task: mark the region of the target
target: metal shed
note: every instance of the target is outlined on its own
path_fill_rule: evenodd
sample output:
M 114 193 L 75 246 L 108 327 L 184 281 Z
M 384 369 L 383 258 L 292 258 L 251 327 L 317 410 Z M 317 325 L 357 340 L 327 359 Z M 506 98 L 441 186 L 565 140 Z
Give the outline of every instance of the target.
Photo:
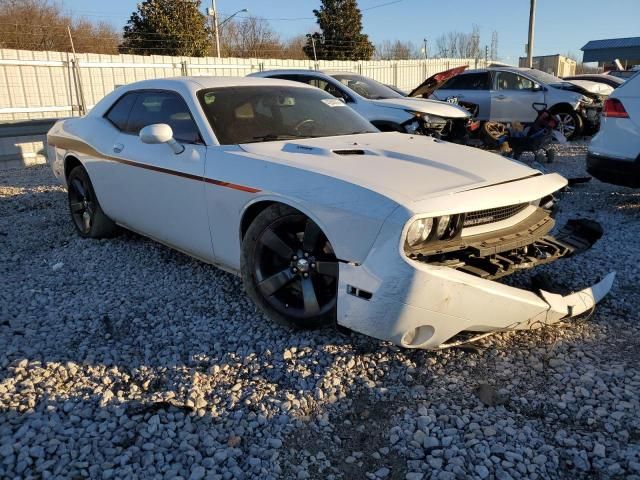
M 628 66 L 640 64 L 640 37 L 630 37 L 626 38 L 622 38 L 595 40 L 590 41 L 580 49 L 583 51 L 583 62 L 612 63 L 615 59 L 619 59 L 623 65 Z

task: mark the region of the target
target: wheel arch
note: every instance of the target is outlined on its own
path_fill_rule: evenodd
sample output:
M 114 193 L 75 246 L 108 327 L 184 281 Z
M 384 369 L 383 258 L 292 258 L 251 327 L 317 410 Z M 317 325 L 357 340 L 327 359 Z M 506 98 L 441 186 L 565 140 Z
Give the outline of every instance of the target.
M 549 108 L 549 111 L 553 113 L 562 112 L 576 112 L 575 108 L 569 103 L 565 102 L 561 102 L 554 105 Z
M 70 173 L 75 167 L 84 165 L 82 163 L 76 155 L 72 153 L 70 153 L 65 156 L 64 161 L 64 175 L 65 181 L 67 181 Z
M 339 245 L 337 245 L 330 229 L 321 219 L 307 208 L 297 202 L 285 198 L 268 196 L 255 199 L 245 206 L 241 214 L 239 234 L 239 240 L 241 245 L 248 228 L 251 224 L 260 213 L 270 206 L 278 204 L 286 206 L 295 209 L 315 222 L 325 235 L 329 241 L 337 256 L 341 259 Z

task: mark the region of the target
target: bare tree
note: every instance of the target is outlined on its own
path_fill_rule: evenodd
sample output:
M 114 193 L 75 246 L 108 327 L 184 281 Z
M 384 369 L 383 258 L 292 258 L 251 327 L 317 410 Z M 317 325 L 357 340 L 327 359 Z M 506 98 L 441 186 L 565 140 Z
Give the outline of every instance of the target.
M 375 54 L 375 58 L 381 60 L 398 60 L 416 58 L 418 57 L 418 50 L 412 42 L 403 42 L 399 40 L 393 41 L 385 40 L 376 46 Z
M 252 58 L 271 57 L 283 51 L 283 46 L 277 33 L 272 29 L 270 25 L 265 19 L 253 16 L 249 16 L 240 20 L 234 20 L 229 22 L 220 30 L 222 51 L 224 56 Z
M 480 31 L 479 26 L 475 25 L 470 33 L 464 33 L 455 31 L 447 32 L 436 39 L 436 49 L 439 57 L 462 58 L 478 58 L 481 56 L 480 41 Z
M 281 55 L 274 58 L 306 60 L 309 59 L 304 51 L 304 48 L 307 42 L 307 39 L 305 35 L 298 35 L 285 40 L 282 44 L 282 48 Z
M 117 53 L 117 48 L 120 38 L 116 30 L 106 23 L 94 23 L 84 19 L 74 19 L 64 14 L 58 4 L 50 0 L 0 0 L 0 48 L 35 50 L 70 51 L 70 44 L 67 31 L 69 25 L 77 52 L 105 53 Z

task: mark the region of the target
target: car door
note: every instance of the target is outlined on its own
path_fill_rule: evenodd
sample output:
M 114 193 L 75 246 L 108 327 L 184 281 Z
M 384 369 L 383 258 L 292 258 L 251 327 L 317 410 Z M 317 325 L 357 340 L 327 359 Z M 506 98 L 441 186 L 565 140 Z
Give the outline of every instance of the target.
M 205 201 L 204 172 L 207 149 L 185 101 L 177 92 L 158 90 L 137 91 L 126 125 L 117 137 L 111 153 L 115 165 L 117 182 L 112 193 L 116 198 L 110 202 L 114 209 L 113 214 L 117 221 L 132 229 L 199 258 L 212 260 L 213 254 Z M 146 125 L 166 123 L 172 128 L 175 140 L 184 146 L 184 151 L 177 155 L 167 144 L 144 144 L 138 134 Z
M 471 106 L 477 106 L 478 110 L 477 117 L 478 120 L 489 120 L 490 116 L 491 98 L 491 91 L 490 93 L 491 82 L 490 73 L 486 71 L 471 72 L 458 75 L 452 78 L 433 93 L 432 98 L 439 100 Z
M 535 121 L 537 114 L 533 107 L 533 103 L 544 103 L 544 91 L 538 87 L 532 80 L 516 73 L 507 71 L 495 71 L 494 88 L 491 93 L 491 120 L 501 122 L 511 122 L 515 121 L 524 122 L 531 122 Z

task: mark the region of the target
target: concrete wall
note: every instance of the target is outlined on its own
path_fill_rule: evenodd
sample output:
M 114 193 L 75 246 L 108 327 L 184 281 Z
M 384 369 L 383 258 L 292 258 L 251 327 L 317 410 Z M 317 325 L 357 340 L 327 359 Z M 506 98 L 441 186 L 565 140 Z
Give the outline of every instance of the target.
M 0 131 L 7 122 L 68 117 L 78 115 L 84 110 L 88 110 L 104 96 L 120 85 L 146 79 L 185 75 L 230 76 L 244 76 L 252 72 L 282 68 L 331 69 L 357 72 L 406 90 L 411 90 L 429 76 L 444 70 L 458 66 L 469 65 L 471 69 L 484 67 L 484 60 L 468 59 L 443 59 L 384 61 L 320 61 L 317 65 L 311 61 L 299 60 L 192 57 L 80 54 L 74 58 L 72 54 L 64 52 L 49 52 L 0 49 Z M 5 136 L 0 132 L 0 167 L 44 161 L 41 135 L 34 138 L 28 135 L 12 138 Z

